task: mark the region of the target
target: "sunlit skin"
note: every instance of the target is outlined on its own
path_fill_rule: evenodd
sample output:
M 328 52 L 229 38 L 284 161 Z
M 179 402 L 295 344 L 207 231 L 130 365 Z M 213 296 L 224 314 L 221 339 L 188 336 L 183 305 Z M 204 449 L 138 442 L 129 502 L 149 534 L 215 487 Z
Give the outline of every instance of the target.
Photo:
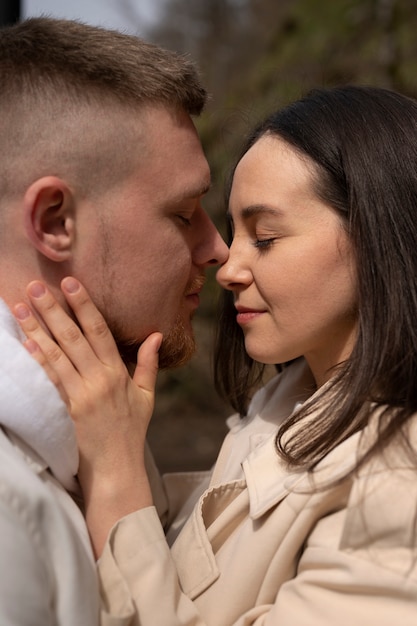
M 138 344 L 153 331 L 161 331 L 165 339 L 160 354 L 162 366 L 176 363 L 164 362 L 167 343 L 171 333 L 175 333 L 169 351 L 188 343 L 187 351 L 194 350 L 191 318 L 198 305 L 206 267 L 226 261 L 228 252 L 227 247 L 203 208 L 201 202 L 210 185 L 210 171 L 196 130 L 189 116 L 183 112 L 174 113 L 163 107 L 153 107 L 140 118 L 138 162 L 131 175 L 107 191 L 100 200 L 100 211 L 85 210 L 78 215 L 78 226 L 81 236 L 78 242 L 76 261 L 71 270 L 87 287 L 94 301 L 105 316 L 110 328 L 122 350 L 124 344 L 133 344 L 131 354 L 135 362 Z M 178 362 L 182 354 L 176 354 L 173 360 Z
M 268 364 L 282 363 L 303 355 L 309 364 L 318 387 L 327 381 L 334 371 L 334 367 L 350 356 L 356 335 L 356 290 L 355 269 L 352 250 L 340 216 L 316 196 L 314 189 L 314 165 L 279 138 L 264 135 L 243 157 L 236 169 L 230 198 L 229 211 L 233 226 L 233 237 L 228 260 L 218 271 L 217 278 L 223 287 L 233 291 L 238 323 L 243 330 L 246 350 L 253 359 Z

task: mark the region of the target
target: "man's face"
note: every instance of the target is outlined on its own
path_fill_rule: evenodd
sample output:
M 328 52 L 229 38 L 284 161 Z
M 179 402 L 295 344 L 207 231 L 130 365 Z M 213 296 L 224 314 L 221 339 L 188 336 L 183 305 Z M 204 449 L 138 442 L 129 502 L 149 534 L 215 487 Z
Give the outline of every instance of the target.
M 186 113 L 173 113 L 161 107 L 150 110 L 141 121 L 141 135 L 138 141 L 138 161 L 132 174 L 107 191 L 100 198 L 100 205 L 85 213 L 84 238 L 80 245 L 76 274 L 85 284 L 107 321 L 126 360 L 135 361 L 138 344 L 153 331 L 162 331 L 164 339 L 160 352 L 160 367 L 176 366 L 188 359 L 195 350 L 191 319 L 198 305 L 198 294 L 204 281 L 205 267 L 225 262 L 228 253 L 227 248 L 211 221 L 201 207 L 201 199 L 211 183 L 209 168 L 193 123 Z

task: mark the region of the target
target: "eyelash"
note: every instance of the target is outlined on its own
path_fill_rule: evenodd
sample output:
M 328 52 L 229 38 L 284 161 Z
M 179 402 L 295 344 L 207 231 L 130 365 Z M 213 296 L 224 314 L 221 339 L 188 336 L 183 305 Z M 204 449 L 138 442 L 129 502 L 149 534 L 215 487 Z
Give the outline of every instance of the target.
M 275 236 L 274 238 L 264 239 L 256 239 L 256 240 L 253 245 L 260 251 L 264 251 L 268 249 L 272 246 L 276 239 Z
M 191 224 L 191 220 L 181 215 L 177 215 L 176 217 L 186 226 L 190 226 Z

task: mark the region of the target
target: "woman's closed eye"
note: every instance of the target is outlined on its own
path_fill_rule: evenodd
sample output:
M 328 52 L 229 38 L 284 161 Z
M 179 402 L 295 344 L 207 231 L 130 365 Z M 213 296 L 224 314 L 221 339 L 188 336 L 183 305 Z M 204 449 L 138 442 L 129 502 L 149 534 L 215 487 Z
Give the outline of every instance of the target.
M 266 250 L 271 247 L 278 238 L 277 236 L 273 236 L 275 237 L 260 238 L 260 237 L 256 238 L 256 239 L 253 244 L 258 250 L 262 250 L 262 251 Z

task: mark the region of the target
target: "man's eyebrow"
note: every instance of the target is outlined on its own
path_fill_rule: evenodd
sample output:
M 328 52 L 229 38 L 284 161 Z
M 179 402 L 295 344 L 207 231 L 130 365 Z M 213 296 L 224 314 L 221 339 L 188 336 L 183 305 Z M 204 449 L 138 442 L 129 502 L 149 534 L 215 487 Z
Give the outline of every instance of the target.
M 201 197 L 205 195 L 210 189 L 212 185 L 211 182 L 204 182 L 199 185 L 185 187 L 181 189 L 178 189 L 176 195 L 170 199 L 169 205 L 174 207 L 179 204 L 185 201 L 193 200 Z
M 195 198 L 203 196 L 211 189 L 212 185 L 211 181 L 202 184 L 201 186 L 197 187 L 191 187 L 185 190 L 183 196 L 186 198 Z

